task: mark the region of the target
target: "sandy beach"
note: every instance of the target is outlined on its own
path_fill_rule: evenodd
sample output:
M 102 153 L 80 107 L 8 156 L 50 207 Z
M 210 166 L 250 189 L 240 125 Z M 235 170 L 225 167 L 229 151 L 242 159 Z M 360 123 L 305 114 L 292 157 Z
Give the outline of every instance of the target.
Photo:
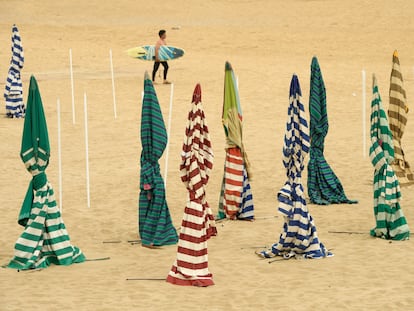
M 364 141 L 369 149 L 369 125 L 372 73 L 376 73 L 384 106 L 388 108 L 388 93 L 393 51 L 398 49 L 410 110 L 402 143 L 407 161 L 414 166 L 414 53 L 414 2 L 409 0 L 381 1 L 299 0 L 290 1 L 242 0 L 186 1 L 182 0 L 157 2 L 121 0 L 116 2 L 92 0 L 34 1 L 0 0 L 0 90 L 4 89 L 10 58 L 10 36 L 13 23 L 19 27 L 25 53 L 25 63 L 22 73 L 25 101 L 31 73 L 37 78 L 47 119 L 51 146 L 51 160 L 46 174 L 58 194 L 57 97 L 61 100 L 62 174 L 62 214 L 71 239 L 91 259 L 111 257 L 103 261 L 91 261 L 66 267 L 53 266 L 41 271 L 20 271 L 0 268 L 0 310 L 267 310 L 410 310 L 414 308 L 413 241 L 393 242 L 370 237 L 369 231 L 375 224 L 373 208 L 373 169 L 367 153 L 363 155 L 361 69 L 367 72 L 366 136 Z M 252 165 L 253 179 L 251 183 L 257 220 L 253 222 L 228 221 L 218 224 L 218 236 L 208 241 L 209 264 L 216 286 L 200 288 L 174 286 L 161 280 L 126 281 L 127 278 L 165 279 L 176 257 L 176 245 L 153 250 L 126 242 L 138 239 L 139 160 L 141 149 L 139 132 L 144 71 L 152 71 L 152 63 L 129 58 L 125 51 L 130 47 L 156 43 L 158 30 L 167 29 L 167 43 L 185 49 L 185 57 L 170 62 L 169 78 L 174 84 L 174 93 L 167 177 L 167 198 L 174 225 L 180 227 L 187 192 L 179 177 L 180 155 L 187 116 L 195 83 L 201 83 L 203 101 L 215 156 L 207 197 L 213 212 L 217 212 L 225 153 L 225 140 L 221 120 L 225 60 L 231 62 L 238 78 L 244 125 L 244 143 Z M 305 106 L 308 114 L 310 65 L 313 55 L 318 56 L 326 87 L 330 128 L 325 144 L 325 157 L 342 183 L 348 197 L 360 201 L 353 205 L 309 206 L 321 240 L 336 256 L 320 260 L 290 260 L 270 264 L 254 255 L 254 251 L 275 243 L 282 229 L 283 219 L 277 212 L 276 194 L 285 181 L 282 153 L 290 80 L 294 72 L 299 76 Z M 4 118 L 5 110 L 0 110 L 0 210 L 0 264 L 7 264 L 13 256 L 13 247 L 23 228 L 17 224 L 17 218 L 30 178 L 19 156 L 24 120 Z M 91 207 L 87 207 L 86 191 L 83 98 L 85 92 L 88 98 Z M 402 188 L 402 206 L 409 225 L 414 230 L 414 186 Z M 164 119 L 168 120 L 170 88 L 159 79 L 156 88 Z M 113 54 L 118 117 L 114 118 L 109 57 L 110 48 Z M 72 118 L 69 48 L 73 54 L 75 102 L 75 125 Z M 355 234 L 336 234 L 331 231 L 351 231 Z M 162 173 L 165 167 L 165 157 L 160 160 Z M 303 181 L 306 186 L 306 169 Z

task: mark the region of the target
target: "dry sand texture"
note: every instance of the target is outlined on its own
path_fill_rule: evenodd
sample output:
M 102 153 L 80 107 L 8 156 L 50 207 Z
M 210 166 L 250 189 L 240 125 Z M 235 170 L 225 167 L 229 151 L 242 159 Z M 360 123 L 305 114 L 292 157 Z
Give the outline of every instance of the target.
M 367 70 L 367 134 L 369 125 L 371 73 L 376 72 L 384 103 L 387 108 L 389 79 L 393 49 L 398 49 L 411 111 L 403 142 L 407 160 L 414 165 L 413 69 L 414 63 L 414 2 L 410 0 L 380 1 L 304 0 L 282 1 L 197 1 L 100 1 L 0 0 L 0 89 L 4 86 L 10 57 L 10 33 L 13 22 L 19 26 L 26 57 L 23 73 L 25 98 L 30 74 L 36 74 L 46 111 L 52 150 L 51 162 L 46 174 L 58 191 L 56 98 L 62 99 L 63 215 L 72 241 L 90 258 L 111 257 L 108 261 L 85 263 L 68 267 L 53 266 L 41 272 L 22 272 L 0 269 L 0 310 L 295 310 L 407 310 L 414 308 L 412 241 L 390 242 L 369 237 L 369 229 L 374 225 L 372 183 L 373 169 L 368 157 L 362 156 L 361 85 L 361 69 Z M 288 88 L 292 73 L 297 73 L 301 82 L 304 104 L 308 105 L 310 64 L 313 54 L 318 56 L 327 89 L 330 129 L 326 142 L 326 157 L 343 184 L 349 198 L 360 200 L 358 205 L 310 206 L 322 242 L 336 254 L 334 258 L 315 261 L 292 261 L 269 264 L 256 258 L 251 247 L 269 245 L 275 241 L 282 228 L 282 218 L 260 219 L 254 222 L 227 222 L 219 226 L 219 235 L 209 242 L 209 263 L 216 285 L 205 289 L 173 286 L 162 281 L 125 281 L 129 277 L 165 278 L 175 258 L 176 246 L 151 251 L 125 242 L 137 238 L 137 209 L 140 143 L 139 138 L 140 103 L 144 71 L 152 69 L 152 63 L 137 61 L 126 56 L 125 50 L 136 45 L 154 44 L 159 28 L 166 28 L 169 44 L 184 48 L 187 52 L 184 58 L 170 63 L 169 79 L 173 81 L 175 90 L 171 130 L 167 196 L 174 223 L 179 227 L 186 198 L 186 189 L 179 179 L 178 168 L 186 117 L 195 83 L 200 82 L 215 155 L 215 162 L 207 195 L 214 212 L 217 207 L 224 160 L 224 135 L 221 122 L 224 70 L 225 60 L 231 61 L 240 82 L 240 95 L 244 118 L 244 139 L 254 171 L 252 186 L 257 218 L 276 215 L 276 193 L 285 181 L 281 152 L 288 101 Z M 30 178 L 19 157 L 23 121 L 0 118 L 1 187 L 0 262 L 6 263 L 12 258 L 14 244 L 22 230 L 17 224 L 16 219 Z M 91 209 L 86 208 L 83 110 L 83 91 L 88 93 L 89 115 L 91 193 Z M 73 50 L 75 86 L 76 124 L 72 125 L 68 48 Z M 402 189 L 404 199 L 402 205 L 410 225 L 414 228 L 414 194 L 412 187 Z M 118 118 L 114 120 L 109 65 L 109 48 L 113 50 L 118 110 Z M 167 120 L 170 91 L 168 86 L 158 85 L 156 89 L 164 115 Z M 366 234 L 331 234 L 332 230 L 365 232 Z M 121 240 L 119 244 L 102 244 L 109 240 Z

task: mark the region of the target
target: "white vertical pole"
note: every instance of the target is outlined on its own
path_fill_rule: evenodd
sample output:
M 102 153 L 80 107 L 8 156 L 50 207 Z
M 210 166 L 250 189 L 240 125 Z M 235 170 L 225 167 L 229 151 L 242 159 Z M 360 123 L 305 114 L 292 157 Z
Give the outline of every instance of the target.
M 115 90 L 114 73 L 113 64 L 112 49 L 109 50 L 110 58 L 110 66 L 111 72 L 112 84 L 113 102 L 114 116 L 116 120 L 117 117 L 117 112 L 116 101 Z
M 167 184 L 168 166 L 169 152 L 171 125 L 172 112 L 173 100 L 174 86 L 175 85 L 171 84 L 170 101 L 169 111 L 168 120 L 168 127 L 167 131 L 168 143 L 166 148 L 165 165 L 165 171 L 164 176 L 165 188 L 167 188 Z
M 62 190 L 62 169 L 61 150 L 61 127 L 60 104 L 60 100 L 58 97 L 57 102 L 57 118 L 58 138 L 58 170 L 59 174 L 58 178 L 59 182 L 59 200 L 60 212 L 62 213 L 63 206 L 62 201 L 62 195 L 63 197 Z
M 365 158 L 367 153 L 366 139 L 366 74 L 365 70 L 362 70 L 362 136 L 363 150 L 362 148 L 363 157 Z
M 72 54 L 72 50 L 70 47 L 69 51 L 70 69 L 71 87 L 72 108 L 72 114 L 73 124 L 75 124 L 75 110 L 74 93 L 74 87 L 73 70 Z
M 86 91 L 84 94 L 84 116 L 85 122 L 84 120 L 85 130 L 85 143 L 86 163 L 86 183 L 87 201 L 87 205 L 89 209 L 90 207 L 90 185 L 89 166 L 89 159 L 88 140 L 88 125 L 87 98 Z

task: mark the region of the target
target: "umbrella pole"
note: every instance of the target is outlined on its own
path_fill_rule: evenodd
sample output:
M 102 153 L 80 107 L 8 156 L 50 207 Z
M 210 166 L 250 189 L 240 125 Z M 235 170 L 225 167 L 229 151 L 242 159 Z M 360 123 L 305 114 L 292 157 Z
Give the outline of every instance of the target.
M 175 85 L 171 84 L 170 101 L 169 111 L 168 120 L 168 128 L 167 132 L 168 142 L 166 149 L 165 166 L 164 178 L 165 188 L 167 188 L 167 182 L 168 166 L 169 150 L 169 146 L 171 127 L 172 110 L 173 100 L 174 86 Z
M 362 70 L 362 131 L 363 155 L 364 159 L 366 156 L 366 147 L 367 149 L 366 142 L 366 74 L 365 70 Z
M 57 115 L 58 141 L 58 170 L 59 174 L 58 178 L 59 182 L 59 203 L 60 211 L 62 214 L 62 206 L 63 208 L 62 201 L 62 170 L 61 151 L 61 120 L 60 111 L 61 109 L 60 100 L 58 97 L 57 102 Z
M 88 122 L 87 103 L 87 96 L 85 91 L 84 96 L 84 109 L 85 129 L 85 143 L 86 163 L 86 183 L 87 201 L 87 205 L 89 209 L 90 207 L 90 185 L 89 166 L 89 159 L 88 140 Z
M 70 47 L 69 51 L 70 69 L 71 87 L 72 108 L 72 114 L 73 124 L 75 124 L 75 112 L 74 95 L 74 86 L 73 71 L 72 54 L 72 50 Z
M 110 58 L 110 64 L 111 74 L 112 84 L 113 102 L 114 114 L 115 120 L 117 117 L 117 110 L 116 101 L 115 90 L 114 73 L 113 64 L 112 49 L 109 50 Z

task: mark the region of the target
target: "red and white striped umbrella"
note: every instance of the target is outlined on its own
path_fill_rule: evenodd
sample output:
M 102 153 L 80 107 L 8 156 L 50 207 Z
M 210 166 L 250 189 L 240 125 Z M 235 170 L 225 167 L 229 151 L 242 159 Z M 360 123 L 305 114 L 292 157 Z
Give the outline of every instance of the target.
M 201 99 L 201 86 L 197 84 L 193 94 L 192 107 L 188 115 L 188 123 L 186 128 L 181 158 L 182 160 L 180 167 L 181 179 L 185 185 L 188 191 L 188 197 L 186 206 L 184 212 L 178 244 L 177 257 L 167 278 L 167 282 L 178 285 L 197 286 L 207 286 L 214 285 L 213 279 L 208 267 L 207 241 L 211 236 L 215 236 L 217 233 L 213 214 L 206 200 L 206 187 L 209 179 L 209 175 L 212 168 L 214 155 L 211 146 L 208 127 L 206 122 Z

